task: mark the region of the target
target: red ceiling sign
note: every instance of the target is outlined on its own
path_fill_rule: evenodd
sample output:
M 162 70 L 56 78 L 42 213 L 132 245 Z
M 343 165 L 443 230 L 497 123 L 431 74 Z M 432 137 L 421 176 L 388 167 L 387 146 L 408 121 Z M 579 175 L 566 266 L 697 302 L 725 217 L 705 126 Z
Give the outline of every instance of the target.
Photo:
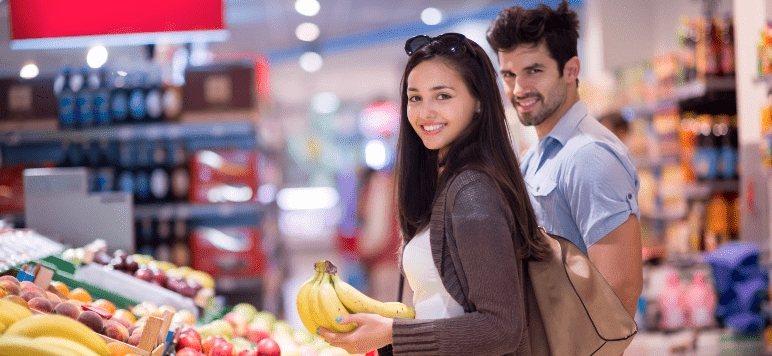
M 123 35 L 141 35 L 167 33 L 202 33 L 223 32 L 225 28 L 223 0 L 9 0 L 10 31 L 12 43 L 30 40 L 71 38 L 103 36 L 111 40 L 120 40 Z

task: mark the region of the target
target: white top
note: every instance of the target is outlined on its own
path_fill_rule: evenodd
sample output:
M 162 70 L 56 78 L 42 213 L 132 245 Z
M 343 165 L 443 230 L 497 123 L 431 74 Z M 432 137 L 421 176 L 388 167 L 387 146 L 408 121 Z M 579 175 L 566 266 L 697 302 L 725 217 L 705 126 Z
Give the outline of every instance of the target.
M 404 248 L 403 266 L 406 277 L 413 292 L 413 302 L 416 313 L 415 319 L 443 319 L 462 315 L 464 311 L 462 306 L 448 293 L 444 286 L 431 254 L 430 237 L 430 229 L 426 228 L 417 234 Z

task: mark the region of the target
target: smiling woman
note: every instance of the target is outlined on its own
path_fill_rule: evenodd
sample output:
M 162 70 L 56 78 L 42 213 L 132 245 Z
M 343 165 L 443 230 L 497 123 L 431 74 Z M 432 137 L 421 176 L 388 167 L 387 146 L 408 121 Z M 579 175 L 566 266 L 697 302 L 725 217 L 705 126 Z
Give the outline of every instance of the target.
M 525 330 L 524 285 L 521 279 L 523 259 L 541 260 L 545 255 L 548 246 L 538 239 L 536 219 L 509 139 L 505 116 L 492 64 L 481 47 L 461 34 L 453 33 L 436 37 L 416 36 L 407 41 L 405 48 L 410 57 L 402 77 L 400 127 L 395 168 L 399 221 L 403 238 L 400 255 L 401 267 L 412 290 L 416 319 L 388 318 L 373 314 L 359 313 L 341 317 L 338 323 L 358 325 L 352 332 L 335 333 L 323 328 L 317 332 L 332 345 L 341 347 L 352 353 L 363 353 L 378 347 L 381 355 L 393 353 L 408 355 L 530 355 L 529 333 Z M 500 283 L 501 276 L 506 276 L 510 283 Z

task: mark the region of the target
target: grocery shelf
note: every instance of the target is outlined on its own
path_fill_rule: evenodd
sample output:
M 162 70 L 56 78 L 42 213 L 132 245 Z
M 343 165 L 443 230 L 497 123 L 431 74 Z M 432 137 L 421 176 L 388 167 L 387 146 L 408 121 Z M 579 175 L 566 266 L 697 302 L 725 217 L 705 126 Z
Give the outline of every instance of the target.
M 676 86 L 672 97 L 664 98 L 650 104 L 630 106 L 624 109 L 634 117 L 638 117 L 651 116 L 657 112 L 665 109 L 677 106 L 682 101 L 701 97 L 712 92 L 719 92 L 735 90 L 736 86 L 735 76 L 728 76 L 726 77 L 709 77 L 703 81 L 698 80 L 693 82 Z
M 768 74 L 770 75 L 758 76 L 755 80 L 756 82 L 761 83 L 765 83 L 771 85 L 772 85 L 772 74 Z
M 222 122 L 220 123 L 163 123 L 128 125 L 66 130 L 28 130 L 9 132 L 0 132 L 0 144 L 15 146 L 22 144 L 70 141 L 81 142 L 99 140 L 111 140 L 126 141 L 130 140 L 187 139 L 193 139 L 206 137 L 219 138 L 234 136 L 255 136 L 256 130 L 254 123 L 248 122 Z
M 149 218 L 166 220 L 179 219 L 196 219 L 219 218 L 226 218 L 251 214 L 258 214 L 262 212 L 264 207 L 261 203 L 255 202 L 249 202 L 245 203 L 226 203 L 210 204 L 206 205 L 202 204 L 178 203 L 166 203 L 139 205 L 135 205 L 134 210 L 134 218 L 137 219 Z
M 641 218 L 650 220 L 663 221 L 668 221 L 681 220 L 687 217 L 685 213 L 659 212 L 645 213 L 641 212 Z
M 238 216 L 262 214 L 264 208 L 263 204 L 256 202 L 250 202 L 246 203 L 222 203 L 205 205 L 186 203 L 166 203 L 134 205 L 134 219 L 137 220 L 145 218 L 149 218 L 167 220 L 184 219 L 188 220 L 218 218 L 228 218 Z M 24 213 L 1 213 L 0 219 L 8 219 L 19 227 L 24 221 Z
M 724 180 L 706 181 L 684 186 L 684 195 L 688 198 L 696 199 L 701 198 L 708 198 L 712 193 L 721 192 L 738 192 L 740 187 L 739 180 L 735 179 L 731 180 Z

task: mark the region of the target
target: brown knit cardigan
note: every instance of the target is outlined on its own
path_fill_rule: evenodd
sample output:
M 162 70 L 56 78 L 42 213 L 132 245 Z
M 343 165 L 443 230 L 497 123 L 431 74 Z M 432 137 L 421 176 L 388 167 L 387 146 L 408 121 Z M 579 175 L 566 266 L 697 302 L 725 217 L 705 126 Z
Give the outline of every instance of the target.
M 434 204 L 430 224 L 430 242 L 433 258 L 446 290 L 464 309 L 464 315 L 447 319 L 427 320 L 395 318 L 393 326 L 393 342 L 391 346 L 394 355 L 481 355 L 488 356 L 511 355 L 530 355 L 530 345 L 527 331 L 522 276 L 522 261 L 516 257 L 513 238 L 522 238 L 513 232 L 514 218 L 504 208 L 505 204 L 493 179 L 482 171 L 468 170 L 459 174 L 440 192 Z M 381 355 L 389 353 L 379 350 Z

